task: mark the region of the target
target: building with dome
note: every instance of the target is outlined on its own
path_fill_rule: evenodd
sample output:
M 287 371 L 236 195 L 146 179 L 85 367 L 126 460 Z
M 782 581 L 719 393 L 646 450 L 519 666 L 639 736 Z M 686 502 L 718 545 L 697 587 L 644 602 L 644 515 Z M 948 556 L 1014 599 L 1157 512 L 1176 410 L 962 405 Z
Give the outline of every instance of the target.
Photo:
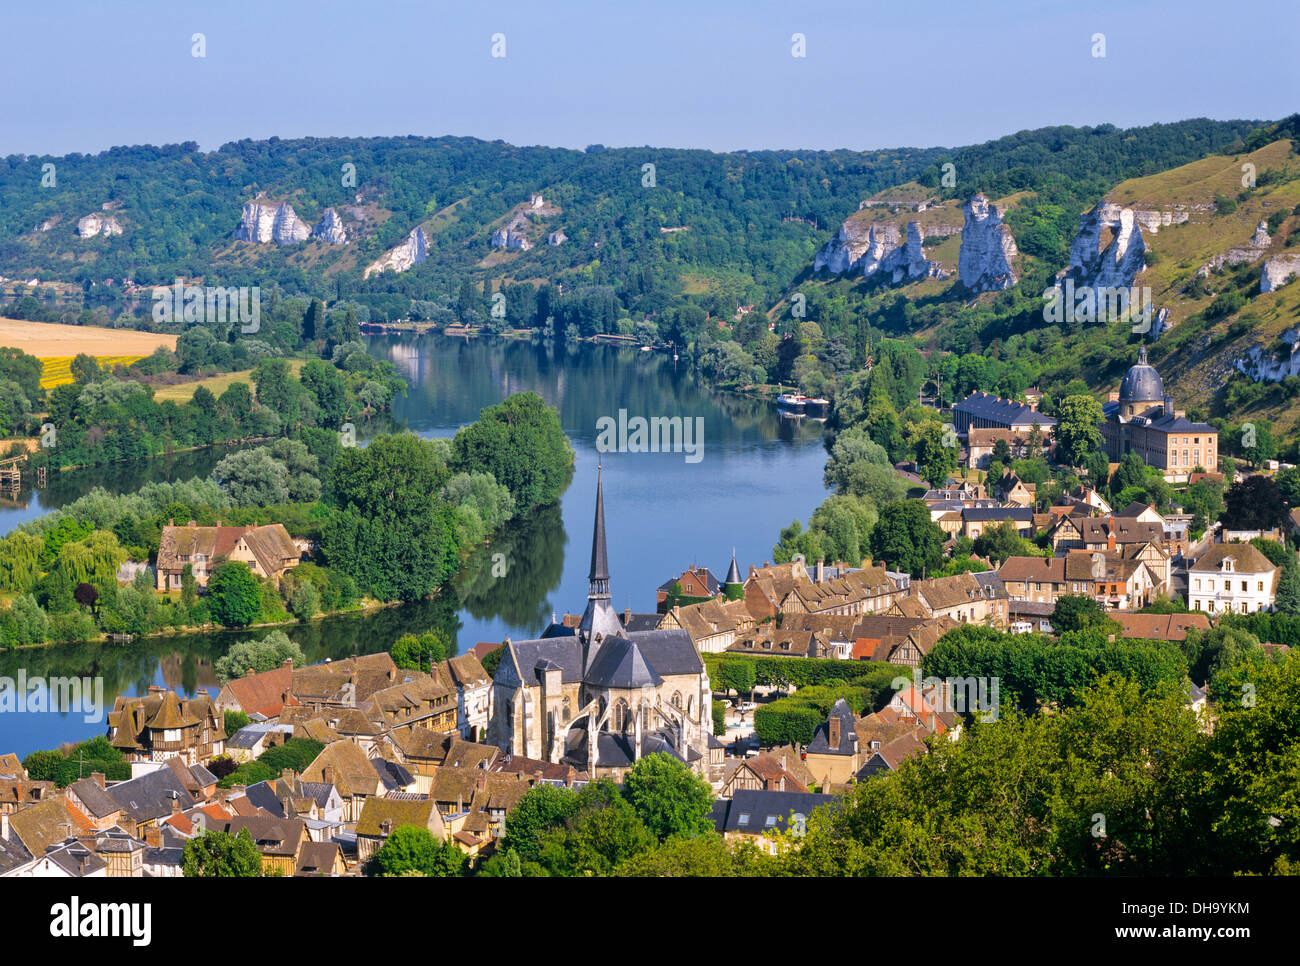
M 609 777 L 619 780 L 637 760 L 652 753 L 667 752 L 701 773 L 708 769 L 713 697 L 707 672 L 690 634 L 684 628 L 628 631 L 611 604 L 603 502 L 603 484 L 598 477 L 587 607 L 577 628 L 553 622 L 538 639 L 514 642 L 508 640 L 493 682 L 493 708 L 487 740 L 509 754 L 570 765 L 594 778 Z
M 1218 456 L 1217 431 L 1209 424 L 1187 420 L 1184 411 L 1175 410 L 1171 396 L 1167 394 L 1161 376 L 1148 362 L 1146 347 L 1139 349 L 1138 362 L 1125 373 L 1118 392 L 1110 393 L 1110 399 L 1103 407 L 1105 419 L 1100 427 L 1107 456 L 1111 462 L 1119 462 L 1126 453 L 1135 452 L 1150 466 L 1160 469 L 1169 481 L 1184 482 L 1193 470 L 1199 467 L 1208 472 L 1217 472 Z

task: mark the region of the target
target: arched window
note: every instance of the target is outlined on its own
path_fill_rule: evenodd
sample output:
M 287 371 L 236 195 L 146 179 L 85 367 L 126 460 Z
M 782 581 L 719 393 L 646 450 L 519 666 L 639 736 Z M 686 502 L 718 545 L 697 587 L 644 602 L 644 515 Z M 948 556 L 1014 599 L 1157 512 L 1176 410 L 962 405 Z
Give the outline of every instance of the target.
M 626 701 L 620 698 L 614 705 L 611 717 L 611 722 L 612 730 L 617 731 L 624 731 L 632 724 L 629 707 Z
M 566 696 L 563 701 L 562 708 L 562 715 L 563 719 L 566 723 L 570 721 L 572 717 L 572 713 L 570 699 Z
M 671 698 L 671 703 L 673 707 L 680 709 L 683 707 L 682 702 L 682 695 L 680 691 L 674 691 Z

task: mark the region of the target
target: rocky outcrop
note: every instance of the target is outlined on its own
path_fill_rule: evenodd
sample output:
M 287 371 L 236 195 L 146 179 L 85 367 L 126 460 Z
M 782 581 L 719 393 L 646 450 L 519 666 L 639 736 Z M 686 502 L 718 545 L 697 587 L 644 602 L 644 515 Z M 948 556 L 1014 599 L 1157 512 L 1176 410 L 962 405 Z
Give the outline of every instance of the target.
M 427 259 L 428 255 L 427 238 L 422 228 L 418 225 L 410 233 L 404 242 L 388 252 L 368 267 L 363 275 L 367 278 L 383 271 L 403 272 Z
M 1300 375 L 1300 332 L 1300 328 L 1293 328 L 1282 333 L 1278 340 L 1285 346 L 1290 347 L 1276 353 L 1263 346 L 1254 346 L 1241 357 L 1234 361 L 1234 367 L 1256 382 L 1278 382 L 1288 377 Z
M 1214 257 L 1198 269 L 1197 275 L 1203 277 L 1225 266 L 1230 267 L 1255 261 L 1262 256 L 1272 243 L 1272 237 L 1268 234 L 1266 222 L 1260 221 L 1257 226 L 1254 235 L 1244 246 L 1236 247 Z
M 347 233 L 341 218 L 333 208 L 327 208 L 318 223 L 311 231 L 311 236 L 332 245 L 344 245 L 347 241 Z
M 560 229 L 559 231 L 551 232 L 548 237 L 548 244 L 552 246 L 559 246 L 568 240 L 566 234 Z
M 1271 292 L 1285 285 L 1295 278 L 1300 276 L 1300 255 L 1291 254 L 1277 256 L 1267 259 L 1264 263 L 1261 270 L 1260 287 L 1261 293 Z
M 814 271 L 825 269 L 835 274 L 858 272 L 866 278 L 881 273 L 890 277 L 892 283 L 929 277 L 944 278 L 948 275 L 939 262 L 926 259 L 922 250 L 926 231 L 916 222 L 907 223 L 905 241 L 897 223 L 882 223 L 868 226 L 852 218 L 844 223 L 839 231 L 814 258 Z M 935 234 L 949 234 L 948 230 L 941 229 Z
M 1138 274 L 1144 270 L 1146 246 L 1142 224 L 1135 210 L 1103 201 L 1081 217 L 1079 231 L 1071 247 L 1067 276 L 1075 279 L 1076 283 L 1096 288 L 1129 288 Z M 1100 238 L 1103 228 L 1112 231 L 1111 240 L 1104 250 L 1100 250 Z
M 515 249 L 525 251 L 534 247 L 525 234 L 530 223 L 526 215 L 521 210 L 513 216 L 508 223 L 493 233 L 490 239 L 490 247 Z M 534 201 L 539 203 L 531 206 L 535 208 L 541 207 L 541 196 L 534 196 Z
M 1012 265 L 1017 249 L 1009 228 L 1003 222 L 1003 213 L 982 194 L 976 194 L 967 202 L 958 265 L 958 278 L 966 288 L 976 292 L 1005 290 L 1016 284 L 1018 279 Z
M 292 206 L 285 201 L 277 206 L 261 201 L 252 201 L 244 205 L 240 224 L 233 235 L 237 240 L 258 244 L 273 242 L 279 245 L 298 244 L 312 235 L 311 228 L 300 220 Z
M 114 236 L 123 234 L 123 227 L 115 217 L 106 217 L 95 214 L 91 214 L 79 219 L 74 233 L 81 238 L 89 238 L 99 236 Z

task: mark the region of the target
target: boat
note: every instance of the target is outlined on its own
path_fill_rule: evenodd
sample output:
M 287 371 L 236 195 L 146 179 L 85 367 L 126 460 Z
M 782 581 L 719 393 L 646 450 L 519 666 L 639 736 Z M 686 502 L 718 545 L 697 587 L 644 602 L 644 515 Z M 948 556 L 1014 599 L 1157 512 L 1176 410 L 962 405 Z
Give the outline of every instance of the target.
M 777 397 L 777 407 L 790 413 L 801 414 L 805 413 L 807 397 L 801 394 L 793 393 L 783 393 Z

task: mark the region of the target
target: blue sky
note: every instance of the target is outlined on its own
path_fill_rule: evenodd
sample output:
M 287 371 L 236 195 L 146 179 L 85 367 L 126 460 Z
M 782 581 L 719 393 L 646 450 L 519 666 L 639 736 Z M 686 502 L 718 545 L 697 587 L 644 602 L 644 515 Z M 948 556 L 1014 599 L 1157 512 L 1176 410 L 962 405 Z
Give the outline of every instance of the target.
M 1294 0 L 1156 2 L 1099 0 L 1085 6 L 1050 0 L 1031 2 L 695 0 L 613 0 L 364 2 L 332 0 L 227 0 L 209 3 L 65 0 L 55 4 L 7 2 L 0 11 L 0 155 L 96 152 L 113 145 L 197 141 L 206 150 L 239 138 L 448 134 L 580 148 L 592 143 L 710 148 L 871 148 L 968 144 L 1042 125 L 1111 123 L 1128 126 L 1200 116 L 1276 118 L 1300 109 L 1300 62 L 1293 56 L 1300 36 Z M 191 36 L 205 34 L 206 58 L 191 57 Z M 791 34 L 806 36 L 806 57 L 791 56 Z M 490 56 L 494 33 L 506 35 L 506 57 Z M 1106 35 L 1106 57 L 1091 56 L 1095 32 Z

